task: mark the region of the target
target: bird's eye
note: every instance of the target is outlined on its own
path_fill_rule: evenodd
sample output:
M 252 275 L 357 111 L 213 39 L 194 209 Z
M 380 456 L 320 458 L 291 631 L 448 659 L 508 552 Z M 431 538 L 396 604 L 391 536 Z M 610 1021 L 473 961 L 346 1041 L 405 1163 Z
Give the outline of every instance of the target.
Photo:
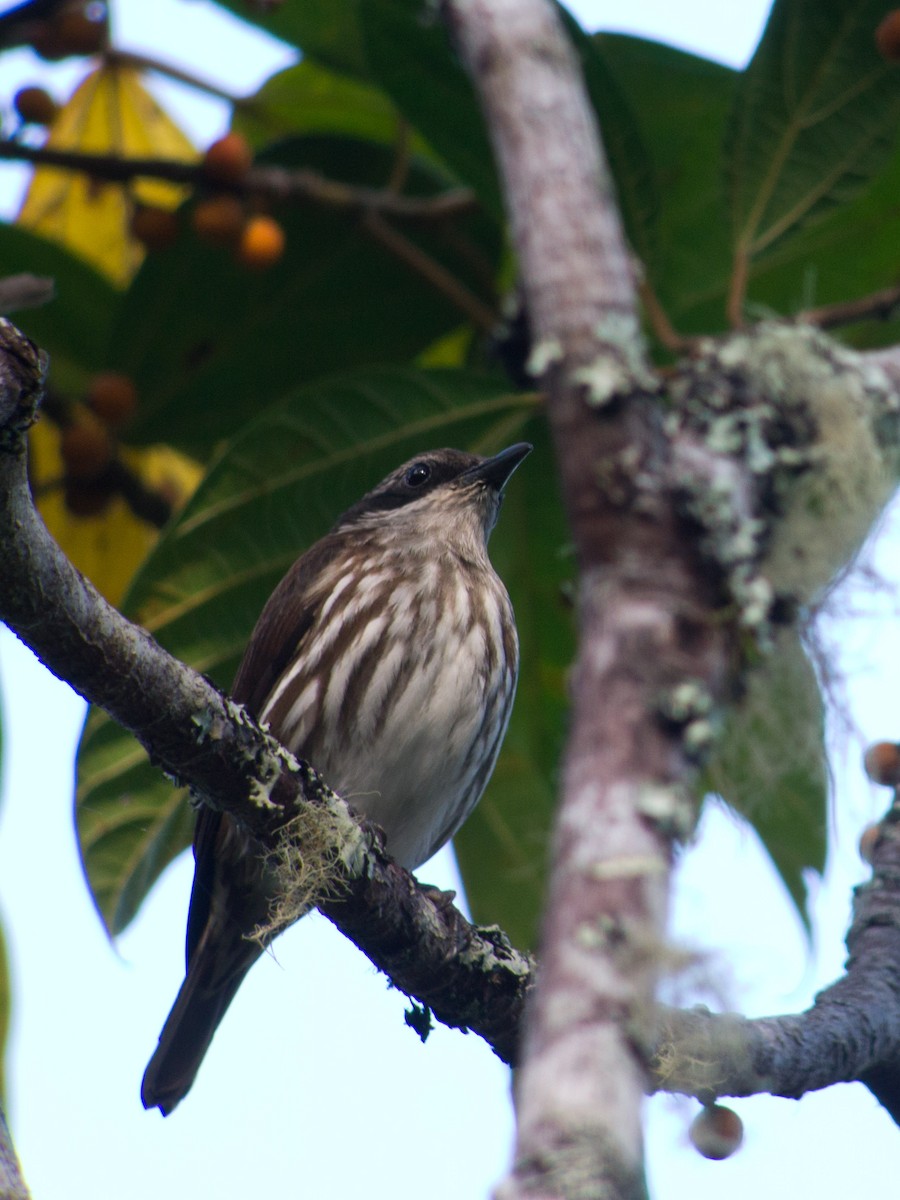
M 412 465 L 407 471 L 405 477 L 405 481 L 407 485 L 414 488 L 422 486 L 431 477 L 431 467 L 426 463 L 420 462 Z

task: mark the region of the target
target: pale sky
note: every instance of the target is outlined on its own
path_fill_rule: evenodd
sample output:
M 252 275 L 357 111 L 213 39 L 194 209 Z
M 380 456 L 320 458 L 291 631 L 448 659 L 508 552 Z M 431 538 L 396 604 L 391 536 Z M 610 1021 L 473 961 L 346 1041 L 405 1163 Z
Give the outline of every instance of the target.
M 116 948 L 105 937 L 82 882 L 71 830 L 71 762 L 82 706 L 72 693 L 34 665 L 28 653 L 5 631 L 0 638 L 4 719 L 3 802 L 0 811 L 0 908 L 12 960 L 15 998 L 9 1116 L 27 1177 L 38 1200 L 153 1200 L 216 1195 L 217 1200 L 287 1197 L 456 1200 L 486 1196 L 508 1162 L 512 1124 L 507 1073 L 481 1041 L 439 1028 L 424 1048 L 403 1024 L 404 1003 L 341 936 L 319 917 L 305 919 L 251 972 L 223 1024 L 190 1096 L 169 1120 L 142 1111 L 138 1095 L 141 1074 L 182 976 L 184 926 L 191 875 L 188 855 L 172 866 Z M 850 888 L 866 874 L 853 849 L 859 830 L 887 801 L 861 778 L 857 738 L 835 760 L 838 802 L 833 817 L 838 853 L 816 898 L 816 955 L 810 960 L 790 906 L 752 832 L 716 807 L 709 810 L 697 845 L 681 863 L 672 920 L 673 937 L 706 953 L 702 975 L 719 987 L 731 1005 L 753 1015 L 797 1009 L 840 971 Z M 728 1163 L 707 1163 L 688 1147 L 685 1132 L 696 1105 L 658 1097 L 649 1104 L 648 1147 L 653 1200 L 752 1200 L 813 1195 L 822 1200 L 883 1193 L 897 1154 L 895 1127 L 862 1088 L 853 1085 L 792 1102 L 761 1098 L 734 1103 L 746 1123 L 746 1147 Z M 178 59 L 237 89 L 251 89 L 284 61 L 284 52 L 202 2 L 114 3 L 122 44 L 174 57 L 172 29 L 183 49 Z M 584 3 L 575 6 L 587 25 L 647 33 L 740 66 L 751 52 L 769 6 L 764 2 Z M 830 626 L 851 682 L 850 705 L 863 742 L 893 736 L 890 665 L 899 661 L 892 601 L 868 595 L 846 607 L 881 604 L 882 620 Z M 200 144 L 219 134 L 226 120 L 223 108 L 168 84 L 159 91 Z M 4 57 L 4 96 L 35 77 L 33 59 L 19 53 Z M 896 584 L 896 528 L 879 542 L 877 567 Z M 451 855 L 419 872 L 428 882 L 454 887 Z M 83 68 L 68 62 L 52 71 L 70 87 Z

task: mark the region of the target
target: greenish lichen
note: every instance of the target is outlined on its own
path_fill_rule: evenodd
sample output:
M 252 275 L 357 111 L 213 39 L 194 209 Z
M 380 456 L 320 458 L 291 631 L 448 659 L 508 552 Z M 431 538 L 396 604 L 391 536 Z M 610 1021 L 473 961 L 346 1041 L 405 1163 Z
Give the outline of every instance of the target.
M 720 576 L 742 627 L 765 645 L 775 600 L 788 600 L 793 608 L 816 605 L 851 561 L 890 494 L 896 474 L 898 436 L 897 399 L 883 374 L 812 327 L 765 323 L 717 342 L 703 341 L 700 354 L 673 377 L 668 388 L 673 407 L 666 427 L 682 447 L 675 460 L 674 481 L 683 513 L 697 527 L 699 550 Z

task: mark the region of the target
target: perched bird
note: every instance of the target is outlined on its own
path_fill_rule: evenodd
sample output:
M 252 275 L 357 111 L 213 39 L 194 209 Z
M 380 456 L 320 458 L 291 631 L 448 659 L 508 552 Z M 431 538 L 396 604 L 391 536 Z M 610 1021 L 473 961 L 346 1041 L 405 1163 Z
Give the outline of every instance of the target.
M 478 801 L 492 771 L 509 718 L 518 671 L 518 643 L 512 608 L 505 588 L 489 561 L 486 542 L 496 522 L 505 484 L 532 447 L 521 442 L 490 458 L 448 449 L 425 453 L 397 469 L 340 518 L 332 530 L 298 559 L 266 603 L 238 670 L 232 693 L 294 753 L 312 763 L 331 787 L 385 831 L 387 852 L 409 870 L 423 863 L 453 836 Z M 143 1078 L 142 1103 L 168 1114 L 188 1092 L 216 1029 L 244 977 L 263 949 L 252 933 L 267 922 L 277 889 L 263 850 L 227 815 L 204 807 L 199 811 L 194 839 L 195 873 L 188 920 L 186 977 Z

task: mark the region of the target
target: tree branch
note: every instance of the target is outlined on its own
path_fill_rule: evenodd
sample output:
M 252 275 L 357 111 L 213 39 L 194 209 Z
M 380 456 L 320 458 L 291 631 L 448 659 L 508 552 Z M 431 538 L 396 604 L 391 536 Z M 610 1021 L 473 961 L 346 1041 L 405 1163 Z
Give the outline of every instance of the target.
M 845 976 L 818 994 L 812 1007 L 802 1014 L 748 1020 L 733 1014 L 718 1015 L 670 1010 L 663 1015 L 655 1066 L 658 1088 L 690 1094 L 707 1103 L 721 1096 L 746 1096 L 763 1092 L 796 1099 L 808 1092 L 840 1082 L 862 1081 L 900 1125 L 900 806 L 897 796 L 882 823 L 873 854 L 873 879 L 855 890 L 853 920 L 846 940 L 850 955 Z
M 0 1200 L 30 1200 L 30 1193 L 23 1178 L 19 1162 L 5 1118 L 4 1114 L 0 1111 Z
M 644 1196 L 640 1119 L 657 975 L 662 968 L 672 843 L 690 827 L 694 765 L 713 741 L 709 711 L 730 696 L 744 643 L 765 646 L 777 592 L 761 570 L 764 554 L 783 574 L 784 595 L 807 603 L 853 550 L 853 535 L 831 560 L 813 563 L 824 579 L 802 580 L 790 572 L 811 556 L 802 541 L 775 537 L 779 493 L 828 455 L 818 441 L 821 430 L 838 428 L 842 401 L 860 421 L 860 448 L 873 448 L 874 411 L 866 395 L 840 393 L 844 377 L 864 378 L 860 359 L 851 367 L 826 345 L 767 328 L 694 347 L 697 357 L 670 379 L 671 416 L 665 421 L 639 332 L 635 283 L 592 113 L 555 10 L 543 0 L 444 0 L 445 17 L 479 93 L 501 173 L 535 345 L 530 369 L 544 376 L 565 501 L 579 560 L 579 651 L 572 679 L 573 715 L 565 754 L 538 986 L 529 1008 L 517 1089 L 519 1122 L 514 1171 L 497 1193 L 504 1200 L 541 1200 L 587 1194 L 621 1199 Z M 735 325 L 744 282 L 738 271 L 730 300 Z M 886 496 L 861 496 L 869 521 Z M 870 460 L 873 494 L 883 478 L 875 452 Z
M 532 961 L 512 949 L 500 930 L 476 928 L 386 856 L 377 830 L 360 826 L 345 803 L 328 788 L 308 764 L 298 761 L 208 681 L 170 656 L 147 633 L 118 614 L 72 566 L 53 541 L 33 507 L 26 475 L 25 432 L 35 419 L 46 363 L 34 346 L 5 320 L 0 325 L 0 616 L 51 670 L 68 681 L 87 701 L 100 705 L 142 742 L 157 765 L 189 787 L 200 801 L 228 810 L 266 847 L 275 848 L 290 842 L 294 820 L 319 820 L 328 837 L 327 866 L 333 886 L 317 905 L 401 990 L 432 1010 L 443 1023 L 479 1033 L 505 1062 L 514 1062 L 519 1020 L 531 979 Z
M 691 807 L 680 790 L 693 769 L 678 730 L 659 719 L 659 698 L 690 677 L 706 695 L 722 693 L 732 633 L 709 618 L 714 598 L 680 526 L 666 482 L 669 468 L 655 377 L 648 366 L 640 331 L 635 280 L 595 122 L 573 54 L 554 8 L 542 0 L 444 0 L 445 18 L 478 90 L 501 172 L 534 342 L 530 368 L 544 379 L 567 512 L 579 558 L 579 650 L 572 680 L 573 715 L 565 757 L 539 982 L 529 1014 L 517 1086 L 518 1136 L 515 1171 L 499 1191 L 504 1200 L 583 1194 L 630 1197 L 644 1194 L 640 1112 L 648 1075 L 638 1027 L 652 1008 L 663 946 L 672 842 L 691 822 Z
M 430 197 L 402 196 L 392 190 L 358 187 L 331 180 L 310 169 L 253 165 L 241 179 L 226 186 L 218 183 L 215 188 L 243 195 L 261 196 L 275 202 L 306 200 L 332 209 L 383 214 L 410 221 L 441 221 L 474 210 L 477 205 L 474 193 L 464 188 L 454 188 Z M 86 153 L 76 150 L 29 146 L 18 141 L 0 140 L 0 159 L 27 161 L 39 166 L 50 166 L 87 174 L 96 179 L 110 182 L 125 183 L 141 176 L 197 187 L 210 187 L 210 182 L 201 163 L 159 158 L 126 158 L 115 155 Z

